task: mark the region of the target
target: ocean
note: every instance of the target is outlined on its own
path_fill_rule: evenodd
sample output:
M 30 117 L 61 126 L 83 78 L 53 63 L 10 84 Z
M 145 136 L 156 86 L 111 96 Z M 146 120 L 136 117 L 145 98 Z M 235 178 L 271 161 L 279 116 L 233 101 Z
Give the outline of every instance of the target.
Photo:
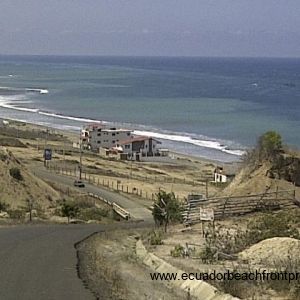
M 0 56 L 0 118 L 9 118 L 73 131 L 78 130 L 86 123 L 102 121 L 118 126 L 133 129 L 136 134 L 153 136 L 162 141 L 162 146 L 181 153 L 201 157 L 226 161 L 238 160 L 247 148 L 253 146 L 260 135 L 267 130 L 276 130 L 281 134 L 285 143 L 295 147 L 300 147 L 300 59 L 232 58 L 194 58 L 142 57 L 83 57 L 61 56 Z

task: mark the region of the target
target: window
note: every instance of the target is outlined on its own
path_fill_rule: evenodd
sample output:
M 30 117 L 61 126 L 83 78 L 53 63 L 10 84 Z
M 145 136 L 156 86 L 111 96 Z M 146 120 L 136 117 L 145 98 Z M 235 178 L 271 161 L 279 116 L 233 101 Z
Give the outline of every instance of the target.
M 115 140 L 113 140 L 112 143 L 115 144 Z
M 128 131 L 127 136 L 130 136 L 130 132 L 129 133 Z
M 101 133 L 98 133 L 97 136 L 101 136 Z
M 100 142 L 102 141 L 97 141 L 98 144 L 102 143 Z
M 130 149 L 130 144 L 126 144 L 128 145 L 125 145 L 125 149 Z
M 115 136 L 115 133 L 112 133 L 112 136 Z

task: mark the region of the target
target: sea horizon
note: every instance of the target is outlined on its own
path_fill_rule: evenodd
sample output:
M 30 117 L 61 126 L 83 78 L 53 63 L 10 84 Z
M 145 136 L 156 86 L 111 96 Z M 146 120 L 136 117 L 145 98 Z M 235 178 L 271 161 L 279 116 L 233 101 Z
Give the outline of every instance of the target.
M 102 121 L 134 130 L 135 134 L 152 136 L 163 141 L 163 146 L 180 153 L 226 161 L 238 160 L 246 149 L 253 146 L 259 135 L 268 130 L 275 130 L 282 134 L 285 143 L 300 147 L 300 140 L 290 129 L 299 126 L 300 104 L 300 81 L 299 77 L 300 63 L 299 58 L 281 58 L 203 57 L 89 56 L 0 55 L 0 117 L 14 119 L 67 130 L 78 130 L 85 122 Z

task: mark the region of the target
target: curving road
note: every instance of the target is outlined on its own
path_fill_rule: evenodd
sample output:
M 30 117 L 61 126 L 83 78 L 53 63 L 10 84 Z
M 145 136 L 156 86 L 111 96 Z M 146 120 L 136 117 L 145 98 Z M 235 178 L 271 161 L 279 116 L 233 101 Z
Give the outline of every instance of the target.
M 146 226 L 151 223 L 151 212 L 141 203 L 127 198 L 121 195 L 95 186 L 87 184 L 83 190 L 97 194 L 120 205 L 129 211 L 133 217 L 149 221 L 139 224 L 128 222 L 115 225 L 26 225 L 11 227 L 0 227 L 0 300 L 91 300 L 95 298 L 89 290 L 85 288 L 82 282 L 77 275 L 77 254 L 74 245 L 92 234 L 96 232 L 112 229 L 116 227 L 129 227 Z M 73 187 L 73 179 L 68 177 L 58 175 L 41 168 L 35 168 L 34 173 L 42 179 L 53 181 Z
M 91 184 L 85 183 L 85 188 L 80 188 L 80 191 L 90 192 L 98 195 L 112 202 L 116 203 L 127 210 L 133 218 L 148 221 L 154 220 L 153 219 L 151 212 L 145 205 L 142 201 L 134 200 L 128 198 L 123 195 Z M 70 187 L 74 188 L 73 184 L 74 178 L 57 174 L 49 171 L 43 167 L 35 165 L 32 169 L 35 175 L 42 179 L 51 181 L 66 185 Z

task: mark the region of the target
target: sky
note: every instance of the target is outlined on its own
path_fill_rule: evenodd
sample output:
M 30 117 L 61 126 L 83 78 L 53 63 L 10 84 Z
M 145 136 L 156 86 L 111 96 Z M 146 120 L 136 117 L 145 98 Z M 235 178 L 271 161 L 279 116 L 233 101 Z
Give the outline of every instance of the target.
M 71 55 L 119 55 L 142 56 L 195 56 L 244 57 L 300 57 L 300 0 L 294 0 L 0 0 L 0 54 Z

